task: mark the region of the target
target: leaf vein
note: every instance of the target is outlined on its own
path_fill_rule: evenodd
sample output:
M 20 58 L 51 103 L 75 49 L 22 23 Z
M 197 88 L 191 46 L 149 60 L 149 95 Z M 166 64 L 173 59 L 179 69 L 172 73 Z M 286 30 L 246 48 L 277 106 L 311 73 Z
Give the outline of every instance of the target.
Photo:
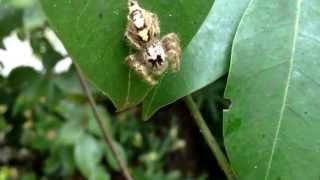
M 284 93 L 282 104 L 280 111 L 279 120 L 276 129 L 275 135 L 273 141 L 272 147 L 269 160 L 267 166 L 266 174 L 264 179 L 266 180 L 269 178 L 270 172 L 272 165 L 274 155 L 278 140 L 280 130 L 283 120 L 284 116 L 284 112 L 286 108 L 287 104 L 288 94 L 290 82 L 289 82 L 291 78 L 293 69 L 294 56 L 295 54 L 299 28 L 299 23 L 301 12 L 301 5 L 303 0 L 297 0 L 297 6 L 296 4 L 297 11 L 295 19 L 294 29 L 293 42 L 291 53 L 288 75 L 285 88 Z

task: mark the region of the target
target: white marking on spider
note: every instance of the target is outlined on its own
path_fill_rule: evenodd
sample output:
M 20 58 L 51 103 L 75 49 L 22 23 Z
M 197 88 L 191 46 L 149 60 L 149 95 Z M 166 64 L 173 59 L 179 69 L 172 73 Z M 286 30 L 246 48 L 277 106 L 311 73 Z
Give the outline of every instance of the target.
M 139 29 L 143 28 L 145 24 L 145 21 L 143 15 L 140 10 L 137 10 L 133 12 L 132 15 L 133 22 L 135 26 Z
M 160 57 L 163 62 L 165 59 L 165 52 L 162 46 L 161 42 L 156 42 L 158 43 L 153 44 L 149 47 L 148 47 L 147 51 L 150 58 L 150 59 L 155 60 L 156 60 Z

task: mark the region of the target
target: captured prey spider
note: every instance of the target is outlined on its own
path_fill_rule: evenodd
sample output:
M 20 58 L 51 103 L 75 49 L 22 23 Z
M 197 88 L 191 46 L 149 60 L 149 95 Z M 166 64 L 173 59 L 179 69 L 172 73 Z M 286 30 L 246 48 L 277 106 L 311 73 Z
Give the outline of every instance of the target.
M 181 54 L 180 41 L 178 37 L 175 33 L 170 33 L 166 35 L 160 39 L 160 28 L 158 18 L 156 15 L 140 7 L 137 0 L 128 0 L 129 13 L 127 19 L 128 19 L 127 30 L 126 28 L 125 36 L 129 43 L 137 52 L 128 56 L 126 59 L 126 63 L 129 67 L 131 69 L 141 76 L 143 79 L 151 85 L 155 85 L 158 81 L 161 76 L 168 68 L 174 72 L 177 72 L 180 68 L 180 58 Z

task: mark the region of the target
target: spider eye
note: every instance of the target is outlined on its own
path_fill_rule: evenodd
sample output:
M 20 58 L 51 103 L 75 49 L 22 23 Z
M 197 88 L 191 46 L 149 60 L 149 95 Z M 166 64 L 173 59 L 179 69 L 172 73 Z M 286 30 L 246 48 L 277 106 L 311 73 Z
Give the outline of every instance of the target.
M 163 60 L 161 56 L 162 55 L 157 55 L 156 61 L 160 64 L 162 64 Z
M 155 61 L 152 59 L 148 59 L 148 62 L 151 63 L 152 67 L 157 67 L 157 65 L 156 61 Z

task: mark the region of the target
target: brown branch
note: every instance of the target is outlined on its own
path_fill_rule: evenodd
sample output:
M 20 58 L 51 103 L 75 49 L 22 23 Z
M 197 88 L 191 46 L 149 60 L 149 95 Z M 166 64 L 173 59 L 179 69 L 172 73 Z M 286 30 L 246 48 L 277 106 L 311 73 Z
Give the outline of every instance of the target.
M 89 103 L 93 112 L 96 122 L 98 125 L 105 141 L 107 147 L 111 149 L 113 155 L 118 165 L 126 180 L 133 180 L 133 179 L 130 174 L 129 171 L 124 162 L 120 157 L 112 141 L 113 141 L 110 135 L 106 130 L 103 125 L 102 121 L 97 111 L 96 104 L 93 98 L 87 83 L 83 74 L 78 64 L 74 63 L 78 78 L 79 78 L 81 85 L 81 86 L 89 101 Z
M 184 99 L 185 102 L 196 123 L 210 148 L 218 163 L 221 168 L 224 172 L 228 180 L 235 180 L 236 178 L 234 173 L 226 157 L 220 147 L 215 138 L 212 134 L 205 121 L 201 113 L 195 103 L 191 95 L 187 95 Z

